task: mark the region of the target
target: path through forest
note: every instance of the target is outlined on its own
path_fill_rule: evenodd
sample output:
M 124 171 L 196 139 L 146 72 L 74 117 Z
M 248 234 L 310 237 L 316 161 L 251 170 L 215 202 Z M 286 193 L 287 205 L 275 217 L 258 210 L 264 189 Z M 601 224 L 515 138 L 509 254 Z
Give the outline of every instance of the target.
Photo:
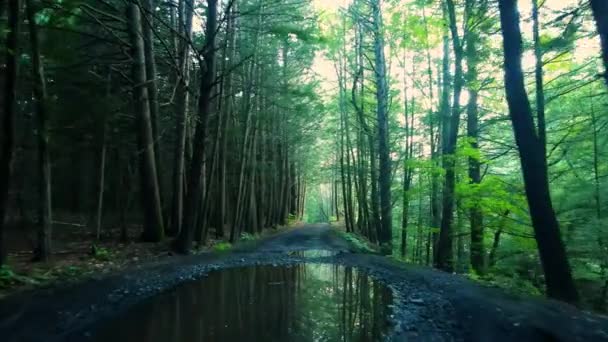
M 317 340 L 320 332 L 328 340 L 376 340 L 380 339 L 397 340 L 416 339 L 433 340 L 502 341 L 587 341 L 608 340 L 608 322 L 606 318 L 581 312 L 565 304 L 542 299 L 516 298 L 495 289 L 484 288 L 461 277 L 421 267 L 404 265 L 382 256 L 358 252 L 358 248 L 328 225 L 308 225 L 276 234 L 260 241 L 241 244 L 229 252 L 180 257 L 141 266 L 112 276 L 93 279 L 67 287 L 63 286 L 16 295 L 0 302 L 0 317 L 9 317 L 0 323 L 0 334 L 4 341 L 129 341 L 138 336 L 148 341 L 157 341 L 177 338 L 181 341 L 197 340 L 236 340 L 244 335 L 257 340 Z

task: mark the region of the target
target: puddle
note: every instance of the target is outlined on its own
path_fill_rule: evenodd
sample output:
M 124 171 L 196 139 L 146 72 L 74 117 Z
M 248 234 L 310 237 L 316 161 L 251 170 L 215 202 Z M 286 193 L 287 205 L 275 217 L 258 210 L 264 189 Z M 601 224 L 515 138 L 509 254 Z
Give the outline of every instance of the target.
M 173 341 L 177 342 L 206 341 L 381 341 L 389 326 L 388 319 L 391 313 L 392 295 L 390 290 L 365 274 L 352 268 L 335 265 L 302 264 L 290 267 L 261 266 L 230 269 L 210 273 L 206 278 L 180 286 L 174 291 L 149 300 L 100 327 L 94 334 L 93 340 L 118 342 L 125 341 Z
M 304 250 L 300 251 L 293 251 L 288 253 L 289 255 L 294 256 L 306 258 L 318 258 L 331 257 L 335 256 L 339 254 L 337 251 L 323 250 Z

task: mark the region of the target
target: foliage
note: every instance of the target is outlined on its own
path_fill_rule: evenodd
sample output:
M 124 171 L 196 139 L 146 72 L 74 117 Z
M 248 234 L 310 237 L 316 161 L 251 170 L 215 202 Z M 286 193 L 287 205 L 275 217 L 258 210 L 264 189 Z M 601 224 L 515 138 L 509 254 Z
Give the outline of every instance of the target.
M 98 260 L 99 261 L 109 261 L 113 259 L 114 258 L 114 254 L 110 249 L 93 245 L 92 249 L 93 253 L 92 254 L 94 259 Z
M 228 242 L 220 242 L 213 246 L 214 251 L 219 252 L 224 252 L 229 251 L 232 247 L 232 245 Z
M 339 235 L 353 245 L 356 250 L 363 253 L 376 253 L 376 251 L 371 247 L 369 242 L 363 237 L 355 233 L 350 233 L 343 230 L 335 230 Z
M 469 273 L 468 276 L 471 280 L 477 281 L 484 285 L 506 289 L 510 292 L 518 295 L 529 296 L 537 296 L 542 295 L 542 291 L 535 286 L 527 279 L 514 276 L 499 274 L 492 274 L 485 276 L 479 276 L 473 273 Z
M 393 257 L 409 262 L 432 264 L 441 211 L 432 198 L 441 199 L 446 174 L 441 161 L 456 162 L 455 217 L 452 228 L 454 259 L 459 273 L 471 274 L 472 239 L 471 234 L 473 210 L 481 213 L 483 258 L 488 265 L 482 274 L 470 278 L 494 286 L 510 288 L 519 293 L 540 294 L 544 292 L 544 279 L 521 173 L 520 159 L 505 101 L 502 36 L 495 2 L 455 1 L 458 32 L 464 49 L 465 89 L 461 97 L 462 106 L 457 149 L 453 155 L 441 156 L 446 113 L 452 104 L 455 52 L 444 6 L 438 1 L 386 1 L 383 7 L 387 59 L 391 69 L 388 75 L 391 97 L 389 131 L 391 136 L 393 213 Z M 581 286 L 582 298 L 588 302 L 597 298 L 590 288 L 600 291 L 608 278 L 607 224 L 608 126 L 608 92 L 598 73 L 602 70 L 599 41 L 590 9 L 573 1 L 547 2 L 540 5 L 540 38 L 538 43 L 541 49 L 547 138 L 547 155 L 552 200 L 575 279 Z M 307 206 L 309 220 L 325 221 L 345 215 L 349 205 L 353 207 L 355 232 L 368 234 L 359 222 L 367 220 L 364 207 L 373 204 L 372 185 L 377 185 L 378 179 L 371 179 L 369 160 L 378 156 L 369 152 L 368 137 L 373 136 L 377 148 L 375 125 L 377 87 L 374 81 L 373 36 L 371 31 L 370 1 L 354 1 L 322 17 L 323 35 L 327 37 L 326 58 L 343 74 L 328 78 L 334 89 L 326 99 L 328 115 L 324 120 L 319 152 L 325 156 L 319 177 L 321 185 L 311 191 Z M 531 25 L 524 19 L 523 66 L 533 111 L 536 116 L 534 40 Z M 471 179 L 471 165 L 479 164 L 480 180 Z M 475 114 L 479 128 L 473 132 L 468 119 Z M 348 198 L 348 189 L 354 193 L 365 192 L 361 197 Z M 472 51 L 467 50 L 472 40 L 476 45 Z M 340 186 L 334 190 L 329 186 L 337 181 Z M 402 240 L 406 254 L 401 256 Z M 477 63 L 473 74 L 470 63 Z M 449 80 L 444 83 L 444 71 Z M 523 19 L 530 13 L 521 13 Z
M 250 233 L 244 232 L 243 232 L 240 237 L 240 240 L 243 241 L 253 241 L 257 239 L 256 235 Z

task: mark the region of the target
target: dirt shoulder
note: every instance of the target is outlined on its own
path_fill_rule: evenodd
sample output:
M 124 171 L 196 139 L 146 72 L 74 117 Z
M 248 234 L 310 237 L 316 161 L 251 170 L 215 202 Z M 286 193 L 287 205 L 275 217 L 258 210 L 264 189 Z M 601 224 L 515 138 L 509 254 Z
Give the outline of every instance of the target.
M 365 271 L 391 288 L 394 292 L 393 317 L 393 340 L 418 339 L 424 340 L 501 341 L 521 340 L 526 341 L 589 341 L 608 340 L 608 319 L 581 312 L 565 304 L 538 299 L 512 297 L 497 290 L 485 288 L 460 277 L 420 267 L 409 266 L 381 256 L 357 253 L 357 247 L 328 226 L 318 225 L 291 230 L 261 240 L 240 245 L 225 253 L 208 253 L 190 256 L 177 256 L 136 266 L 117 274 L 94 277 L 82 283 L 21 293 L 0 301 L 0 335 L 8 341 L 85 341 L 97 325 L 146 299 L 173 288 L 182 282 L 199 278 L 210 272 L 221 269 L 254 265 L 288 265 L 306 262 L 339 264 L 356 267 Z M 297 253 L 306 250 L 324 250 L 332 253 Z

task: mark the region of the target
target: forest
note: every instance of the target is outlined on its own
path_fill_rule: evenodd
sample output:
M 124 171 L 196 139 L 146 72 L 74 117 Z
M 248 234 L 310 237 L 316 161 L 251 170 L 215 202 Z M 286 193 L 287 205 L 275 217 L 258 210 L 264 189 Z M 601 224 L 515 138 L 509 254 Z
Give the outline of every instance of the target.
M 54 264 L 77 241 L 79 255 L 98 255 L 139 243 L 172 255 L 196 253 L 212 244 L 226 245 L 258 237 L 264 231 L 306 222 L 325 222 L 373 245 L 379 253 L 405 263 L 424 265 L 520 293 L 543 295 L 601 312 L 608 311 L 608 83 L 608 2 L 601 0 L 5 0 L 0 6 L 0 284 L 12 283 L 20 268 Z

